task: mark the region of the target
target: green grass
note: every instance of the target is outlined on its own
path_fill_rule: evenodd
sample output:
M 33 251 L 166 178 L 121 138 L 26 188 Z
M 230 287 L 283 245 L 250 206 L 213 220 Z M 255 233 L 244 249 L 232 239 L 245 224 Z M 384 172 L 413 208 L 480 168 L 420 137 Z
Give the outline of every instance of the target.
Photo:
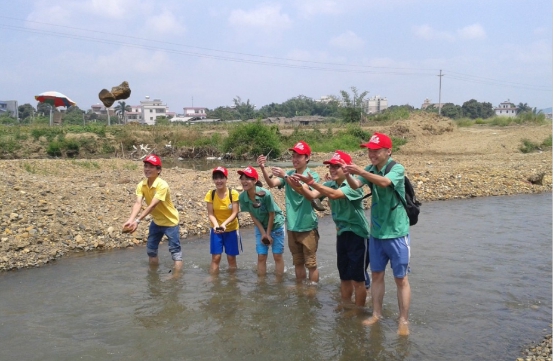
M 543 142 L 539 144 L 528 139 L 522 139 L 522 146 L 519 148 L 522 153 L 529 153 L 537 151 L 543 151 L 547 148 L 551 148 L 552 146 L 552 135 L 548 136 Z
M 22 168 L 29 173 L 35 174 L 37 173 L 37 169 L 35 164 L 31 164 L 27 162 L 24 162 L 20 164 L 21 169 Z
M 72 164 L 86 169 L 92 170 L 93 169 L 100 169 L 100 164 L 99 166 L 98 162 L 85 160 L 87 161 L 80 161 L 74 160 L 73 159 Z

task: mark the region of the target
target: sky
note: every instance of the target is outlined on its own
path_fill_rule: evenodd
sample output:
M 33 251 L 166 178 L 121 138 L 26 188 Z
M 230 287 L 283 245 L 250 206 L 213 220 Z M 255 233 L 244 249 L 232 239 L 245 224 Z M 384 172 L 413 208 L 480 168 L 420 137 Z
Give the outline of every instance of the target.
M 3 46 L 0 62 L 0 100 L 15 100 L 36 106 L 35 95 L 50 90 L 58 91 L 73 99 L 82 110 L 99 102 L 98 93 L 128 80 L 132 93 L 126 104 L 137 105 L 147 96 L 161 100 L 172 112 L 181 113 L 184 106 L 206 107 L 212 109 L 233 104 L 233 99 L 248 100 L 258 108 L 271 103 L 280 103 L 300 95 L 316 99 L 356 87 L 359 92 L 368 91 L 367 98 L 377 96 L 386 97 L 390 106 L 407 104 L 420 108 L 426 97 L 435 102 L 460 104 L 472 99 L 497 105 L 508 100 L 516 104 L 521 102 L 540 109 L 551 107 L 553 102 L 552 0 L 285 0 L 268 2 L 249 0 L 234 1 L 166 0 L 1 0 L 0 30 Z

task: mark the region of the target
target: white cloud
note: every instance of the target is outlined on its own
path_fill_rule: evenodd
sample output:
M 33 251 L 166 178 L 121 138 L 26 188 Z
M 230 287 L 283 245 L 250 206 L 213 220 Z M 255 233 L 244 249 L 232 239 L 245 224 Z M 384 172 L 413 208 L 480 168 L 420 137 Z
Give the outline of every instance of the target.
M 461 39 L 469 40 L 476 39 L 484 39 L 486 36 L 485 30 L 483 28 L 480 24 L 474 24 L 465 27 L 461 29 L 458 29 L 457 33 Z
M 345 10 L 344 4 L 340 4 L 336 1 L 332 0 L 305 0 L 303 1 L 297 1 L 295 4 L 297 5 L 301 15 L 304 17 L 311 17 L 318 14 L 327 14 L 334 15 L 343 13 L 346 9 Z
M 281 6 L 277 5 L 263 5 L 249 11 L 246 11 L 241 9 L 232 11 L 228 19 L 230 25 L 237 28 L 254 28 L 261 29 L 266 31 L 281 30 L 287 29 L 291 27 L 292 23 L 291 19 L 287 14 L 281 13 Z
M 93 14 L 102 16 L 109 17 L 116 19 L 121 19 L 129 16 L 140 3 L 133 0 L 90 0 L 83 3 L 82 8 Z
M 164 10 L 161 14 L 150 17 L 147 20 L 146 25 L 151 29 L 157 33 L 164 34 L 173 34 L 173 35 L 182 33 L 185 31 L 185 27 L 177 20 L 173 14 L 167 10 Z
M 455 37 L 451 34 L 447 32 L 439 31 L 434 29 L 430 26 L 426 24 L 419 26 L 415 26 L 411 29 L 416 37 L 426 40 L 439 40 L 454 41 Z
M 329 42 L 332 46 L 344 49 L 358 49 L 364 46 L 364 40 L 357 35 L 353 31 L 348 31 L 344 33 L 334 37 Z
M 414 26 L 412 29 L 413 34 L 420 39 L 437 41 L 447 41 L 452 42 L 458 40 L 467 40 L 482 39 L 486 38 L 486 32 L 480 24 L 472 24 L 457 30 L 456 34 L 450 33 L 452 32 L 438 30 L 433 28 L 427 24 L 418 26 Z

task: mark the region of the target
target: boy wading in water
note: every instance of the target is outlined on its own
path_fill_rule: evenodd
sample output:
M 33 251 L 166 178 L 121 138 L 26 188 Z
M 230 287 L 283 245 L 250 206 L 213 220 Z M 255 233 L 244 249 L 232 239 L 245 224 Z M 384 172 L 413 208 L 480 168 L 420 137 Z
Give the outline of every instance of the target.
M 386 265 L 390 261 L 397 289 L 397 295 L 399 310 L 399 321 L 398 334 L 403 335 L 409 335 L 408 315 L 411 298 L 410 285 L 408 281 L 410 251 L 409 220 L 405 209 L 395 190 L 405 199 L 405 192 L 404 180 L 405 170 L 401 164 L 394 164 L 389 173 L 384 174 L 387 164 L 391 163 L 392 141 L 386 134 L 375 133 L 368 142 L 360 146 L 368 149 L 368 156 L 371 163 L 364 169 L 354 164 L 342 163 L 348 184 L 355 189 L 367 184 L 372 190 L 371 218 L 369 246 L 370 250 L 370 266 L 372 274 L 372 283 L 371 290 L 373 302 L 373 316 L 363 323 L 367 325 L 371 325 L 379 321 L 382 316 L 383 299 L 385 292 L 385 282 L 384 278 Z M 356 179 L 351 174 L 358 175 Z
M 337 264 L 341 281 L 341 298 L 343 304 L 350 304 L 354 295 L 355 305 L 361 307 L 365 306 L 367 294 L 365 283 L 369 261 L 368 254 L 369 225 L 366 218 L 363 207 L 363 201 L 364 195 L 361 189 L 353 190 L 346 181 L 346 177 L 341 167 L 342 162 L 351 165 L 351 157 L 347 153 L 337 150 L 331 159 L 323 162 L 328 165 L 331 180 L 326 182 L 322 185 L 318 184 L 309 174 L 305 175 L 296 174 L 292 177 L 303 182 L 315 190 L 311 191 L 303 187 L 303 195 L 310 200 L 328 196 L 333 220 L 336 224 L 337 234 L 336 240 Z
M 152 215 L 147 242 L 147 252 L 151 268 L 157 267 L 159 263 L 158 252 L 159 243 L 165 234 L 168 239 L 168 246 L 174 262 L 174 267 L 176 275 L 182 268 L 183 262 L 180 242 L 179 223 L 179 215 L 171 200 L 169 187 L 166 181 L 159 177 L 162 169 L 162 163 L 160 158 L 156 155 L 148 155 L 143 161 L 144 165 L 144 174 L 146 178 L 139 183 L 136 188 L 136 194 L 137 198 L 132 208 L 131 215 L 123 227 L 131 233 L 137 229 L 139 224 L 148 214 Z M 143 200 L 146 201 L 147 207 L 141 212 Z
M 302 187 L 310 188 L 294 180 L 290 176 L 296 173 L 305 175 L 310 174 L 316 183 L 320 181 L 319 175 L 307 167 L 311 152 L 310 146 L 303 141 L 299 141 L 293 148 L 289 148 L 292 153 L 292 161 L 294 169 L 287 172 L 278 167 L 272 167 L 271 172 L 274 177 L 270 179 L 270 175 L 265 165 L 266 157 L 262 155 L 258 157 L 257 162 L 261 169 L 267 185 L 271 188 L 276 187 L 285 188 L 286 225 L 289 249 L 291 252 L 297 281 L 304 281 L 307 275 L 306 268 L 308 269 L 308 279 L 312 282 L 319 282 L 316 254 L 319 240 L 318 225 L 318 218 L 312 207 L 311 202 L 300 193 Z

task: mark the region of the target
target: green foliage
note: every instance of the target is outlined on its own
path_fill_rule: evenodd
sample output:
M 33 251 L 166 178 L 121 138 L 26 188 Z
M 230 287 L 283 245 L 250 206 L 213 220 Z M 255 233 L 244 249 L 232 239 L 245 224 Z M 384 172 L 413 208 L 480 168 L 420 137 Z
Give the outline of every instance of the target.
M 0 140 L 0 153 L 9 154 L 13 153 L 21 148 L 21 144 L 15 139 L 11 136 L 6 136 L 8 137 L 2 137 Z
M 12 114 L 8 112 L 1 115 L 0 116 L 0 124 L 3 125 L 14 125 L 18 124 L 18 120 L 10 115 Z
M 303 95 L 298 96 L 290 99 L 281 104 L 273 103 L 264 106 L 260 108 L 259 113 L 263 118 L 268 117 L 283 117 L 306 116 L 312 116 L 316 115 L 323 116 L 339 116 L 339 102 L 336 100 L 332 100 L 325 102 L 318 102 L 310 98 Z
M 485 119 L 494 116 L 494 111 L 491 103 L 485 102 L 479 103 L 476 99 L 471 99 L 471 100 L 464 102 L 462 106 L 462 116 L 468 117 L 472 119 L 481 118 Z
M 388 108 L 381 113 L 377 114 L 373 114 L 369 116 L 369 121 L 376 121 L 381 122 L 388 121 L 405 120 L 409 118 L 410 114 L 414 109 L 411 105 L 402 105 L 400 106 L 392 106 Z
M 36 111 L 32 105 L 28 103 L 21 105 L 18 108 L 19 118 L 23 121 L 28 118 L 31 118 L 34 114 Z
M 281 153 L 280 146 L 279 137 L 273 128 L 263 124 L 259 120 L 253 123 L 238 124 L 234 129 L 230 130 L 228 138 L 224 142 L 223 148 L 225 152 L 231 152 L 237 154 L 242 154 L 246 153 L 252 155 L 266 154 L 272 151 L 272 157 L 279 157 Z
M 364 97 L 370 92 L 365 91 L 358 95 L 358 91 L 356 87 L 351 87 L 352 95 L 351 98 L 349 93 L 343 90 L 340 91 L 342 98 L 343 107 L 340 110 L 342 117 L 343 121 L 347 123 L 358 122 L 360 121 L 363 112 L 364 102 Z
M 551 148 L 552 146 L 552 135 L 551 135 L 545 139 L 542 143 L 535 143 L 528 139 L 522 139 L 522 146 L 519 148 L 522 153 L 530 153 L 536 151 L 542 151 L 546 148 Z
M 85 161 L 81 161 L 73 160 L 72 163 L 74 165 L 91 170 L 92 169 L 100 169 L 100 164 L 99 166 L 98 162 L 86 160 Z
M 549 147 L 551 148 L 552 146 L 552 135 L 551 135 L 545 139 L 541 144 L 541 146 L 546 148 Z
M 157 116 L 155 120 L 156 127 L 157 126 L 167 126 L 171 124 L 171 121 L 165 116 Z
M 59 141 L 52 141 L 48 144 L 47 151 L 46 149 L 47 154 L 54 157 L 58 157 L 62 155 L 62 149 L 61 145 Z
M 47 141 L 51 141 L 56 137 L 61 134 L 63 134 L 63 128 L 59 127 L 36 127 L 31 130 L 31 135 L 35 140 L 39 140 L 39 138 L 43 136 L 45 137 Z
M 235 110 L 241 120 L 255 119 L 256 115 L 255 106 L 252 104 L 250 104 L 249 98 L 246 103 L 242 102 L 241 98 L 238 96 L 237 97 L 233 99 L 233 101 L 235 105 Z

